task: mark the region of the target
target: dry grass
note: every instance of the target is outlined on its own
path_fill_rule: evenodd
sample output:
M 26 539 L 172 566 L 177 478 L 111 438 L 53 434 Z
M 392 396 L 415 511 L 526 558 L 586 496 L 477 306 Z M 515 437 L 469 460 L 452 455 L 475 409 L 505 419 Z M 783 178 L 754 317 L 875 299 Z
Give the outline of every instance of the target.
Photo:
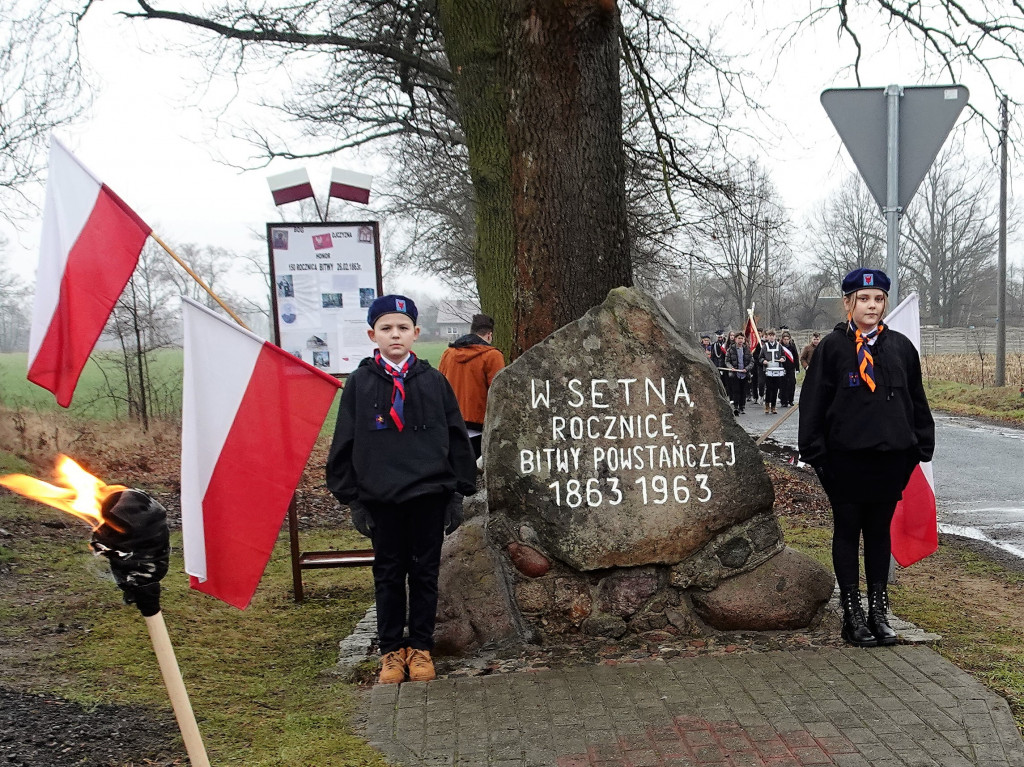
M 922 366 L 923 376 L 926 382 L 944 381 L 981 387 L 994 387 L 995 361 L 995 354 L 942 354 L 922 356 Z M 1006 368 L 1005 373 L 1006 385 L 1018 389 L 1024 386 L 1024 353 L 1007 353 L 1006 358 Z

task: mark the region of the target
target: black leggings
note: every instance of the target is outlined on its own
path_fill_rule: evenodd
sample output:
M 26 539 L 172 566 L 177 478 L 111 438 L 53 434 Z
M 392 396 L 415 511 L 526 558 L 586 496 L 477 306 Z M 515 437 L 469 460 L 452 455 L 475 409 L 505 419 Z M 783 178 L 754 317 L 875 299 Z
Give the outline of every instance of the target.
M 863 533 L 865 572 L 867 584 L 885 583 L 888 579 L 891 547 L 890 527 L 897 502 L 838 502 L 832 501 L 834 528 L 832 546 L 832 556 L 835 573 L 840 587 L 859 585 L 859 547 L 861 537 Z

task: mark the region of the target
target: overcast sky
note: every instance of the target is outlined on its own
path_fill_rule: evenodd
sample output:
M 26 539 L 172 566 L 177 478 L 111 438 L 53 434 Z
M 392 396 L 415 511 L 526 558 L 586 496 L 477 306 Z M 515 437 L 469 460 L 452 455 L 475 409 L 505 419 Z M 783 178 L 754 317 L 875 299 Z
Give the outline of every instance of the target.
M 245 81 L 246 91 L 238 94 L 231 83 L 220 81 L 208 87 L 202 65 L 187 57 L 159 52 L 169 39 L 186 45 L 194 33 L 174 23 L 128 21 L 114 13 L 134 6 L 127 0 L 108 0 L 94 4 L 83 27 L 83 51 L 95 98 L 87 117 L 59 134 L 85 164 L 134 208 L 165 241 L 218 245 L 238 251 L 265 252 L 265 245 L 252 234 L 263 234 L 265 222 L 279 220 L 266 183 L 266 175 L 306 165 L 318 193 L 326 189 L 331 165 L 375 173 L 383 168 L 373 155 L 353 153 L 323 161 L 301 163 L 277 161 L 268 168 L 242 172 L 226 162 L 245 163 L 249 150 L 231 135 L 230 123 L 238 124 L 243 104 L 260 91 L 288 88 L 287 73 L 279 70 Z M 724 2 L 702 12 L 707 18 L 722 27 L 721 41 L 735 53 L 749 52 L 745 65 L 762 73 L 766 85 L 753 94 L 768 108 L 771 118 L 757 118 L 748 125 L 764 142 L 738 148 L 757 155 L 769 168 L 797 225 L 853 167 L 818 99 L 825 87 L 855 87 L 851 73 L 835 74 L 852 56 L 849 47 L 840 47 L 824 27 L 815 37 L 803 36 L 793 51 L 782 54 L 763 29 L 777 23 L 770 16 L 751 21 L 750 14 L 771 14 L 759 4 L 739 3 L 741 10 L 723 15 Z M 919 82 L 917 53 L 890 46 L 866 59 L 862 72 L 864 86 L 935 84 Z M 30 277 L 34 271 L 39 226 L 28 224 L 21 233 L 5 229 L 18 270 Z M 331 218 L 353 220 L 373 216 L 366 207 L 332 201 Z M 973 103 L 993 109 L 994 99 L 980 82 L 970 82 Z M 165 0 L 167 7 L 196 4 Z M 290 205 L 284 209 L 291 221 L 297 213 Z M 214 110 L 231 102 L 220 119 Z

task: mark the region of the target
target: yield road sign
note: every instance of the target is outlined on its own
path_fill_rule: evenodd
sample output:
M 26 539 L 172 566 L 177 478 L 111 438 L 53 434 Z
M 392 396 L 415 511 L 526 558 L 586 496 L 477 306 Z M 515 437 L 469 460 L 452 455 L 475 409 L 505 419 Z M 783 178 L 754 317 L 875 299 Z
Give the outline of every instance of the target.
M 898 112 L 898 191 L 895 203 L 901 209 L 905 209 L 917 190 L 968 100 L 968 89 L 961 85 L 942 86 L 909 86 L 900 88 Z M 820 97 L 821 102 L 877 203 L 884 209 L 893 204 L 887 197 L 888 163 L 888 88 L 847 88 L 824 90 Z

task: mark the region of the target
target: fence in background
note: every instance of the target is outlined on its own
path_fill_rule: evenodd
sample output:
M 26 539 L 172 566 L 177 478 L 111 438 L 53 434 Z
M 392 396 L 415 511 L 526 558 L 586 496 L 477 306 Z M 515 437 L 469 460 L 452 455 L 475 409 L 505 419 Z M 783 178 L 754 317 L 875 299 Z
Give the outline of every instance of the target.
M 988 327 L 979 328 L 921 328 L 921 356 L 947 354 L 976 354 L 981 353 L 994 354 L 996 343 L 995 329 Z M 1006 354 L 1024 354 L 1024 328 L 1008 328 L 1006 334 Z M 806 330 L 790 330 L 798 349 L 809 343 L 813 329 Z M 823 337 L 831 330 L 819 330 Z

